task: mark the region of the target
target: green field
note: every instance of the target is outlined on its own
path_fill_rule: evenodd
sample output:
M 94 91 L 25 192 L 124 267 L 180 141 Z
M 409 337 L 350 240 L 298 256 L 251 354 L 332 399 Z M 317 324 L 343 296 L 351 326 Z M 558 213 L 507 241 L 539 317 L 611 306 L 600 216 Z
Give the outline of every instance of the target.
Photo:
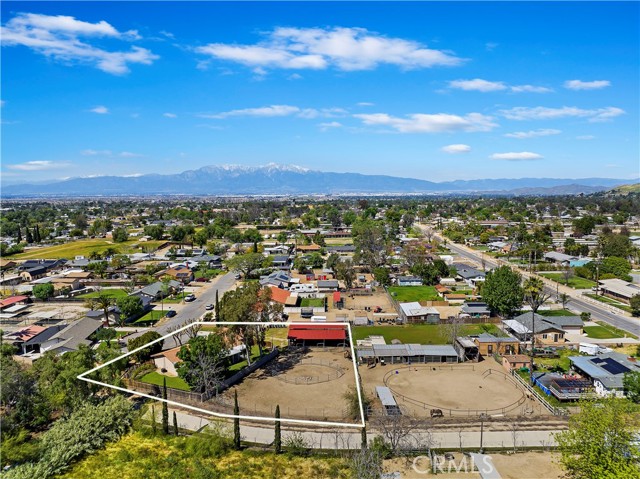
M 574 276 L 570 278 L 569 277 L 568 286 L 577 289 L 589 289 L 596 285 L 595 281 L 580 277 Z M 539 275 L 557 282 L 561 284 L 565 284 L 565 280 L 562 273 L 539 273 Z
M 583 328 L 588 337 L 596 339 L 608 339 L 619 338 L 621 337 L 610 330 L 602 326 L 586 326 Z
M 111 298 L 118 299 L 128 296 L 127 292 L 121 289 L 111 288 L 103 289 L 99 291 L 96 291 L 78 296 L 78 298 L 89 299 L 96 298 L 101 295 L 105 295 Z
M 638 339 L 637 336 L 625 331 L 615 327 L 603 321 L 596 321 L 597 324 L 606 329 L 612 334 L 613 334 L 617 335 L 613 337 L 627 337 L 629 338 Z
M 577 314 L 573 312 L 566 309 L 561 309 L 559 310 L 539 310 L 538 313 L 539 314 L 543 316 L 578 316 Z
M 300 306 L 303 307 L 324 307 L 325 305 L 325 299 L 323 298 L 301 298 Z
M 233 365 L 228 368 L 228 372 L 234 373 L 239 371 L 247 365 L 247 361 L 245 360 L 237 363 Z M 260 357 L 259 351 L 259 347 L 255 344 L 251 349 L 251 354 L 252 362 Z M 285 331 L 287 330 L 283 328 Z
M 352 328 L 354 341 L 364 339 L 369 336 L 374 335 L 383 336 L 389 345 L 394 338 L 405 344 L 415 343 L 420 344 L 446 344 L 449 342 L 447 329 L 445 325 L 402 325 L 400 326 L 358 326 Z M 477 325 L 462 325 L 458 334 L 462 336 L 469 335 L 476 335 L 486 332 L 498 336 L 504 336 L 504 334 L 495 324 L 481 324 Z
M 84 239 L 73 241 L 60 245 L 29 250 L 12 257 L 15 259 L 56 259 L 63 258 L 71 260 L 78 256 L 83 256 L 88 258 L 92 252 L 102 253 L 108 248 L 115 248 L 121 254 L 129 254 L 137 252 L 141 252 L 143 247 L 148 248 L 155 249 L 165 241 L 154 241 L 140 242 L 135 240 L 131 240 L 121 243 L 114 243 L 113 241 L 103 238 L 97 238 L 95 239 Z
M 392 297 L 399 302 L 431 301 L 443 300 L 437 293 L 433 286 L 394 286 L 387 288 Z
M 166 376 L 154 371 L 143 376 L 140 380 L 143 382 L 160 386 L 163 386 L 163 381 L 165 377 L 166 379 L 167 387 L 187 391 L 191 391 L 188 385 L 181 377 Z

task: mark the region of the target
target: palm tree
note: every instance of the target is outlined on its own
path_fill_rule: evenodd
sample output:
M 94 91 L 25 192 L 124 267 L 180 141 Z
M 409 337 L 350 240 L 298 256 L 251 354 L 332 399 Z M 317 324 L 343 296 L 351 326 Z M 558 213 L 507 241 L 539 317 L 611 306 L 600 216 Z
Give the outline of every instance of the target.
M 101 308 L 104 313 L 104 320 L 105 326 L 109 326 L 108 316 L 109 312 L 109 308 L 115 303 L 115 299 L 104 292 L 100 292 L 94 300 L 96 306 Z
M 523 285 L 524 297 L 524 302 L 531 307 L 532 312 L 531 323 L 531 354 L 530 381 L 533 385 L 533 372 L 535 352 L 535 317 L 539 308 L 550 298 L 549 294 L 545 293 L 543 281 L 540 278 L 532 277 L 524 281 Z

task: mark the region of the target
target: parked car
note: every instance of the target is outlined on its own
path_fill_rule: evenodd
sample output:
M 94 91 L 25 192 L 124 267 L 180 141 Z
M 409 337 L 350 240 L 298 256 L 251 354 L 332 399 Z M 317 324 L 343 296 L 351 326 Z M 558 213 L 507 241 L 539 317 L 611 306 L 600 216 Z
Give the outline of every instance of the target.
M 194 294 L 188 294 L 184 299 L 185 302 L 190 302 L 195 300 L 196 298 Z
M 205 306 L 205 309 L 209 311 L 209 310 L 213 310 L 214 309 L 214 305 L 213 304 L 209 304 Z
M 241 275 L 238 273 L 235 274 L 235 279 L 237 280 L 241 279 Z
M 208 279 L 204 277 L 200 277 L 195 279 L 196 282 L 208 282 Z
M 169 318 L 176 316 L 177 314 L 175 310 L 169 310 L 166 314 L 165 316 Z

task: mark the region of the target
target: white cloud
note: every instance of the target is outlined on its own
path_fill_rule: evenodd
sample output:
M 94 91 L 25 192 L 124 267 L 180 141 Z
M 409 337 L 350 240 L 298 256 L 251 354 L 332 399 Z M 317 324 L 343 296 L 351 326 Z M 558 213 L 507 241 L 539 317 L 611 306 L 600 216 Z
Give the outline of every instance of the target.
M 119 153 L 118 156 L 124 158 L 139 158 L 144 157 L 144 155 L 127 151 L 123 151 Z
M 578 140 L 592 140 L 596 138 L 594 135 L 582 135 L 575 138 Z
M 487 81 L 487 80 L 477 78 L 470 80 L 455 80 L 449 82 L 449 87 L 455 89 L 459 89 L 467 91 L 474 91 L 487 92 L 505 90 L 507 89 L 507 86 L 502 82 Z
M 88 110 L 91 112 L 98 114 L 107 114 L 109 113 L 109 109 L 106 106 L 100 105 Z
M 485 44 L 485 48 L 487 51 L 491 51 L 493 50 L 500 45 L 499 44 L 499 43 L 492 42 L 488 42 Z
M 82 156 L 111 156 L 113 151 L 109 150 L 102 150 L 86 149 L 81 151 Z
M 345 116 L 348 112 L 341 108 L 325 108 L 321 109 L 307 108 L 301 108 L 296 106 L 286 105 L 271 105 L 263 107 L 240 109 L 213 114 L 200 114 L 199 117 L 213 119 L 222 119 L 230 117 L 275 117 L 296 116 L 303 119 L 326 118 Z
M 378 126 L 388 126 L 402 133 L 437 133 L 442 132 L 465 131 L 469 132 L 478 131 L 490 131 L 498 125 L 493 122 L 493 118 L 477 113 L 472 113 L 462 116 L 442 113 L 434 114 L 411 114 L 404 118 L 394 117 L 384 113 L 377 113 L 373 114 L 357 114 L 353 116 L 360 119 L 367 125 Z
M 1 29 L 3 46 L 25 46 L 47 57 L 66 64 L 78 63 L 91 65 L 105 72 L 118 75 L 129 72 L 128 65 L 138 63 L 148 65 L 160 57 L 147 49 L 135 46 L 126 51 L 108 51 L 93 45 L 82 39 L 89 39 L 105 37 L 125 41 L 136 40 L 140 38 L 136 30 L 120 32 L 107 22 L 90 23 L 78 20 L 70 16 L 55 16 L 27 13 L 20 13 L 7 22 Z
M 545 87 L 530 85 L 520 85 L 510 86 L 504 82 L 500 81 L 490 81 L 478 78 L 474 79 L 468 80 L 455 80 L 449 82 L 449 88 L 467 91 L 491 92 L 509 90 L 515 93 L 525 92 L 536 93 L 546 93 L 551 92 L 554 90 Z
M 7 165 L 7 168 L 14 170 L 27 171 L 36 171 L 49 170 L 63 168 L 70 166 L 69 162 L 38 161 L 37 161 L 31 161 L 20 164 Z
M 334 121 L 330 122 L 320 123 L 318 126 L 320 127 L 321 131 L 327 131 L 331 129 L 341 128 L 343 126 L 340 122 Z
M 556 135 L 561 133 L 561 130 L 553 129 L 538 129 L 536 130 L 532 130 L 524 132 L 518 132 L 508 133 L 504 135 L 506 137 L 520 139 L 524 139 Z
M 536 153 L 528 152 L 510 152 L 506 153 L 497 153 L 490 156 L 490 158 L 495 160 L 516 161 L 529 161 L 538 160 L 543 158 L 542 156 Z
M 553 89 L 545 87 L 530 85 L 518 85 L 510 87 L 511 91 L 517 93 L 521 92 L 538 93 L 549 93 L 554 91 Z
M 368 70 L 373 69 L 383 64 L 391 64 L 405 69 L 426 68 L 437 66 L 451 66 L 458 65 L 464 61 L 447 51 L 431 49 L 420 43 L 399 38 L 389 38 L 362 28 L 290 28 L 280 27 L 264 35 L 265 39 L 257 44 L 249 45 L 214 43 L 196 48 L 197 52 L 219 60 L 233 61 L 252 68 L 274 69 L 325 69 L 331 67 L 345 71 Z
M 610 86 L 611 82 L 607 80 L 586 81 L 576 80 L 569 80 L 564 83 L 564 87 L 568 89 L 575 90 L 592 90 L 605 88 Z
M 611 107 L 589 110 L 582 109 L 575 107 L 569 107 L 565 106 L 561 108 L 533 107 L 517 107 L 507 110 L 500 110 L 500 112 L 505 118 L 513 120 L 540 120 L 555 119 L 569 117 L 578 117 L 587 118 L 589 122 L 603 122 L 626 113 L 623 109 Z
M 467 153 L 471 151 L 471 147 L 469 145 L 463 144 L 453 144 L 442 147 L 441 150 L 442 151 L 446 153 L 453 154 Z
M 367 107 L 374 106 L 374 103 L 370 102 L 359 102 L 358 101 L 357 106 L 363 107 Z
M 299 80 L 303 78 L 302 75 L 301 75 L 297 73 L 293 73 L 286 78 L 289 80 Z
M 169 118 L 173 118 L 172 119 L 177 117 L 177 115 L 173 113 L 168 112 L 164 112 L 166 113 L 163 113 L 163 117 Z

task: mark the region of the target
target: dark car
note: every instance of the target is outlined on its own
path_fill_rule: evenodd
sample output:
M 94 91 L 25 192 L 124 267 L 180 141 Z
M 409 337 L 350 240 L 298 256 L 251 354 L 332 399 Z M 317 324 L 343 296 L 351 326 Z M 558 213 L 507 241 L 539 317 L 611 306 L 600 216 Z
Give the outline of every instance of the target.
M 208 282 L 208 279 L 203 277 L 200 277 L 195 279 L 196 282 Z
M 175 310 L 170 310 L 166 313 L 166 317 L 170 317 L 169 318 L 176 316 L 177 314 Z

